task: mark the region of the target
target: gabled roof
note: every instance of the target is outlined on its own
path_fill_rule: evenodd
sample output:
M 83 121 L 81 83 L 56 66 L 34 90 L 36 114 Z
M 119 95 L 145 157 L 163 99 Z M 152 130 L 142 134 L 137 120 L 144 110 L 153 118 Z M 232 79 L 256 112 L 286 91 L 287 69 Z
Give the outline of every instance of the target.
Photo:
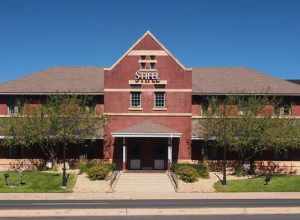
M 29 75 L 25 77 L 15 80 L 0 84 L 0 94 L 38 94 L 61 93 L 69 93 L 92 94 L 102 94 L 104 89 L 104 79 L 103 68 L 93 67 L 58 67 L 56 68 L 51 68 L 47 70 Z
M 192 88 L 193 94 L 205 95 L 210 94 L 210 95 L 231 94 L 263 94 L 286 95 L 300 95 L 300 85 L 284 80 L 264 74 L 260 73 L 255 70 L 246 68 L 193 68 L 192 75 Z
M 182 135 L 176 131 L 160 124 L 154 123 L 150 121 L 144 121 L 142 122 L 122 130 L 115 132 L 112 133 L 112 136 L 117 137 L 172 137 L 179 137 Z
M 188 68 L 186 68 L 173 54 L 159 41 L 149 30 L 145 32 L 144 35 L 139 38 L 124 54 L 110 67 L 105 69 L 111 70 L 112 69 L 127 55 L 140 43 L 147 37 L 149 36 L 152 39 L 158 44 L 160 48 L 166 52 L 181 68 L 191 70 Z

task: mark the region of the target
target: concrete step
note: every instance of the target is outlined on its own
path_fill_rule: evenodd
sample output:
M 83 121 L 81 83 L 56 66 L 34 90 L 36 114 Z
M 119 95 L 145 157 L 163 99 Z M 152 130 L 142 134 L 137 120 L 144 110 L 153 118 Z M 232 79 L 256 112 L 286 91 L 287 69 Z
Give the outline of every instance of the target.
M 158 173 L 156 172 L 144 172 L 146 173 L 140 172 L 125 172 L 120 174 L 120 176 L 114 190 L 116 192 L 121 192 L 132 193 L 136 192 L 153 193 L 159 193 L 174 192 L 174 189 L 172 184 L 171 183 L 169 178 L 165 172 Z

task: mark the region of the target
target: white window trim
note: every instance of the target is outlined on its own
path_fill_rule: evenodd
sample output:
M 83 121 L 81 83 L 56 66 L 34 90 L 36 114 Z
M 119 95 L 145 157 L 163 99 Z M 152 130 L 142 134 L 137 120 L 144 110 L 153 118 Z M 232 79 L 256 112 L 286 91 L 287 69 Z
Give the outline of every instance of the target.
M 153 110 L 165 110 L 167 109 L 166 98 L 166 92 L 162 91 L 155 91 L 154 94 L 154 105 Z M 157 106 L 156 103 L 156 94 L 159 93 L 163 93 L 164 95 L 164 106 Z
M 130 94 L 130 105 L 129 110 L 134 110 L 139 109 L 137 110 L 142 110 L 142 93 L 139 91 L 131 91 Z M 139 106 L 133 106 L 132 103 L 132 95 L 133 93 L 137 93 L 139 94 L 140 104 Z

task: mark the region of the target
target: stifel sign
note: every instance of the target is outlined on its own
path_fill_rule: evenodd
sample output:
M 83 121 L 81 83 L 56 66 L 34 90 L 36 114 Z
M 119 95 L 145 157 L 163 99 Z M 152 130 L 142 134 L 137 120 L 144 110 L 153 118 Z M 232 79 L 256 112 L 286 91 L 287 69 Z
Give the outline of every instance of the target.
M 140 70 L 135 73 L 135 82 L 146 83 L 159 83 L 160 81 L 159 73 L 156 71 L 142 71 Z

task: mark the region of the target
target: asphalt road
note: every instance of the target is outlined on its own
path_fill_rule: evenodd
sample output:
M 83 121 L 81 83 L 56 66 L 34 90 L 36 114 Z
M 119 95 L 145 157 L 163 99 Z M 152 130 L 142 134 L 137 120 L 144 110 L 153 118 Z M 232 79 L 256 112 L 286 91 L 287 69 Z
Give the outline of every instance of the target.
M 0 200 L 0 210 L 9 209 L 70 209 L 68 208 L 77 209 L 103 209 L 107 208 L 111 209 L 116 208 L 174 208 L 232 208 L 236 207 L 240 208 L 265 207 L 300 207 L 300 199 L 238 199 L 240 200 L 234 199 L 235 200 L 227 199 L 221 200 L 217 199 L 185 200 L 165 200 L 160 200 L 18 200 Z
M 42 220 L 298 220 L 300 219 L 300 215 L 237 215 L 217 216 L 213 216 L 209 215 L 211 216 L 139 216 L 117 217 L 59 217 L 39 218 L 41 217 L 33 218 L 0 218 L 0 220 L 5 220 L 3 219 L 10 220 L 33 220 L 37 219 Z

